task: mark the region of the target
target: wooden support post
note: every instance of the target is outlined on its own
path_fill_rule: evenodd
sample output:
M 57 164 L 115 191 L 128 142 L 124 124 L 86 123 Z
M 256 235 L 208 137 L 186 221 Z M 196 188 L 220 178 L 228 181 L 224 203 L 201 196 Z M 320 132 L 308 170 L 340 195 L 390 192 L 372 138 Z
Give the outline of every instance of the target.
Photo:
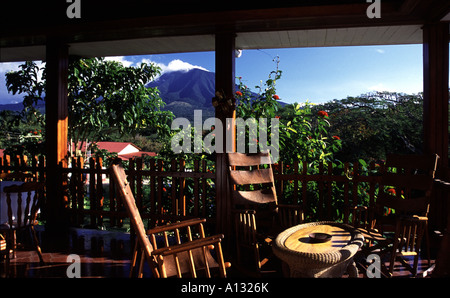
M 435 153 L 440 156 L 437 169 L 436 176 L 446 181 L 449 179 L 448 154 L 448 117 L 449 107 L 448 103 L 449 97 L 449 23 L 434 23 L 432 24 L 426 24 L 423 28 L 423 52 L 424 82 L 424 112 L 423 116 L 424 138 L 424 151 L 427 153 Z M 446 226 L 450 226 L 450 219 L 448 215 L 448 191 L 444 191 L 436 187 L 433 192 L 430 199 L 429 223 L 428 226 L 429 234 L 434 235 L 433 230 L 444 231 Z M 438 255 L 436 262 L 436 274 L 438 275 L 445 271 L 449 272 L 450 268 L 448 268 L 449 262 L 443 256 L 442 251 Z M 450 247 L 448 233 L 441 243 L 441 250 Z M 439 241 L 435 241 L 434 236 L 430 242 L 431 248 L 433 252 L 439 245 Z
M 230 217 L 231 215 L 231 203 L 229 199 L 229 190 L 227 168 L 227 161 L 226 150 L 228 141 L 226 136 L 231 134 L 231 148 L 235 149 L 235 134 L 234 123 L 227 126 L 226 118 L 234 119 L 235 115 L 234 102 L 225 109 L 220 106 L 216 106 L 216 116 L 222 123 L 224 140 L 222 153 L 216 153 L 216 193 L 217 215 L 217 231 L 226 235 L 230 235 L 231 227 L 233 222 Z M 235 87 L 235 32 L 224 32 L 216 33 L 215 46 L 216 53 L 215 58 L 216 69 L 215 86 L 216 92 L 222 93 L 226 98 L 234 101 Z
M 423 53 L 424 75 L 424 112 L 423 116 L 424 134 L 424 148 L 426 153 L 435 153 L 439 155 L 437 171 L 436 176 L 444 180 L 448 180 L 448 146 L 448 105 L 449 93 L 448 89 L 449 73 L 449 24 L 445 23 L 435 23 L 433 24 L 426 24 L 423 28 Z M 438 191 L 433 193 L 430 204 L 430 229 L 442 230 L 445 226 L 446 218 L 446 211 L 443 204 L 446 200 L 442 198 L 442 193 Z
M 428 153 L 437 153 L 440 157 L 437 170 L 440 177 L 446 176 L 448 167 L 448 128 L 449 72 L 449 23 L 426 24 L 423 29 L 423 52 L 424 78 L 424 113 L 423 117 L 424 133 L 424 151 Z
M 47 169 L 46 180 L 47 206 L 46 210 L 47 218 L 47 226 L 51 229 L 65 226 L 66 218 L 64 215 L 65 199 L 62 192 L 63 175 L 61 168 L 67 166 L 67 140 L 68 118 L 68 105 L 67 101 L 68 93 L 68 46 L 55 39 L 51 39 L 47 42 L 46 51 L 46 101 L 45 105 L 46 111 L 46 167 Z

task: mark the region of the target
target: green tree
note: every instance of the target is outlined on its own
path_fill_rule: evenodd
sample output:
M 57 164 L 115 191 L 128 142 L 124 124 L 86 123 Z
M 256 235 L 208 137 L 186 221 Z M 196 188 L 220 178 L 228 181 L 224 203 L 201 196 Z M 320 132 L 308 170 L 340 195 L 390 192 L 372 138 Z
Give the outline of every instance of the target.
M 102 58 L 90 58 L 88 59 L 72 59 L 69 64 L 68 89 L 68 112 L 69 116 L 68 133 L 69 139 L 81 146 L 86 139 L 95 141 L 102 140 L 110 134 L 117 132 L 121 134 L 136 133 L 139 129 L 147 127 L 155 127 L 162 137 L 167 137 L 173 115 L 170 111 L 160 111 L 164 104 L 156 88 L 146 88 L 145 84 L 151 81 L 160 73 L 160 69 L 152 64 L 148 65 L 144 63 L 137 67 L 126 67 L 116 61 L 107 61 Z M 25 93 L 22 117 L 33 115 L 41 122 L 45 120 L 36 111 L 36 105 L 41 101 L 45 101 L 45 67 L 39 68 L 35 62 L 27 62 L 20 66 L 21 70 L 6 74 L 7 90 L 13 93 Z M 43 70 L 43 81 L 37 75 Z
M 279 143 L 280 147 L 278 156 L 282 162 L 291 165 L 299 161 L 306 161 L 311 165 L 316 166 L 322 162 L 332 162 L 334 158 L 333 154 L 341 149 L 341 141 L 339 137 L 330 133 L 329 129 L 331 125 L 330 120 L 327 113 L 323 111 L 313 111 L 310 104 L 301 105 L 296 103 L 283 108 L 279 102 L 280 98 L 276 93 L 276 82 L 282 77 L 282 71 L 278 69 L 279 62 L 278 57 L 273 60 L 276 62 L 276 70 L 272 71 L 263 85 L 254 87 L 258 90 L 258 94 L 252 93 L 250 89 L 243 84 L 242 78 L 239 78 L 239 89 L 236 93 L 236 97 L 238 101 L 236 108 L 236 116 L 244 119 L 255 118 L 257 123 L 259 119 L 269 119 L 274 118 L 279 120 Z M 247 141 L 251 142 L 251 133 L 248 128 L 245 132 Z M 267 136 L 272 132 L 272 128 L 270 124 L 267 127 Z M 265 144 L 259 143 L 259 147 L 263 149 Z M 252 135 L 256 135 L 261 131 L 257 127 L 257 132 Z
M 310 166 L 317 167 L 319 163 L 326 162 L 333 162 L 335 158 L 334 154 L 341 149 L 341 138 L 337 135 L 333 135 L 330 128 L 333 127 L 335 118 L 331 119 L 327 112 L 320 110 L 314 110 L 312 105 L 307 102 L 303 105 L 297 103 L 281 108 L 279 117 L 281 121 L 280 130 L 281 160 L 288 164 L 293 164 L 299 161 L 306 161 Z
M 391 92 L 376 92 L 364 94 L 358 97 L 349 97 L 345 99 L 333 101 L 313 107 L 313 111 L 326 110 L 333 119 L 333 125 L 330 129 L 331 134 L 340 136 L 342 140 L 342 150 L 335 156 L 344 161 L 354 161 L 360 159 L 368 161 L 372 159 L 384 159 L 388 153 L 398 153 L 402 154 L 413 153 L 418 153 L 422 151 L 423 128 L 422 124 L 423 106 L 423 99 L 422 94 L 413 95 Z

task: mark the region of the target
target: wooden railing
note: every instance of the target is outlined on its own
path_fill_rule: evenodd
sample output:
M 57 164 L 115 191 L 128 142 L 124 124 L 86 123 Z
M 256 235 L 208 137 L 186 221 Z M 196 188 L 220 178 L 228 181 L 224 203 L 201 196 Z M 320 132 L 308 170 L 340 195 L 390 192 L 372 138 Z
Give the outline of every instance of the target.
M 149 227 L 155 226 L 163 222 L 196 217 L 206 217 L 212 224 L 215 220 L 215 173 L 213 164 L 204 160 L 195 160 L 188 165 L 182 160 L 174 160 L 167 164 L 160 160 L 152 159 L 144 162 L 141 158 L 130 160 L 127 169 L 128 179 L 134 192 L 136 203 L 143 218 L 147 220 Z M 330 165 L 319 165 L 315 171 L 304 162 L 292 165 L 277 164 L 274 168 L 279 200 L 283 203 L 303 205 L 307 221 L 320 220 L 335 220 L 347 222 L 352 219 L 349 206 L 373 204 L 379 188 L 380 169 L 384 166 L 378 166 L 373 163 L 363 171 L 358 163 L 353 164 L 347 163 L 343 166 L 334 168 Z M 63 188 L 66 206 L 74 226 L 103 227 L 127 227 L 126 214 L 115 193 L 115 187 L 101 158 L 91 158 L 86 162 L 81 158 L 74 158 L 67 168 L 63 169 Z M 1 158 L 0 172 L 13 171 L 25 171 L 33 173 L 37 179 L 43 180 L 45 170 L 43 158 Z
M 4 154 L 2 157 L 0 154 L 0 173 L 5 173 L 18 171 L 21 172 L 29 172 L 33 174 L 35 181 L 45 181 L 45 159 L 43 155 L 38 157 L 34 156 L 33 157 L 29 157 L 25 155 L 17 156 L 11 156 Z
M 291 204 L 298 204 L 302 205 L 305 215 L 305 221 L 327 220 L 340 221 L 347 223 L 352 222 L 352 211 L 354 206 L 373 206 L 379 190 L 384 187 L 380 183 L 382 170 L 384 172 L 384 164 L 377 164 L 373 161 L 364 169 L 358 162 L 352 163 L 347 162 L 342 165 L 338 166 L 331 164 L 319 164 L 317 168 L 309 166 L 306 161 L 292 165 L 286 165 L 280 164 L 274 166 L 275 176 L 277 183 L 277 191 L 281 202 Z M 369 218 L 374 214 L 368 214 Z
M 372 163 L 364 167 L 359 163 L 346 163 L 342 165 L 322 164 L 312 167 L 303 162 L 290 165 L 279 164 L 274 166 L 274 171 L 279 202 L 287 204 L 299 204 L 303 207 L 306 221 L 331 220 L 353 223 L 355 205 L 372 206 L 379 192 L 384 186 L 380 184 L 381 174 L 384 170 L 384 165 Z M 144 160 L 138 159 L 128 161 L 127 173 L 140 213 L 150 228 L 168 221 L 199 217 L 208 218 L 209 223 L 214 224 L 216 216 L 215 170 L 213 163 L 202 160 L 191 161 L 175 160 L 165 163 L 159 159 Z M 128 228 L 128 220 L 121 202 L 117 198 L 113 182 L 109 180 L 109 173 L 101 159 L 92 158 L 85 162 L 82 158 L 74 158 L 68 168 L 63 169 L 63 188 L 66 207 L 72 226 L 118 228 Z M 36 180 L 43 181 L 45 177 L 45 158 L 7 157 L 0 157 L 0 172 L 17 171 L 31 172 Z M 430 224 L 431 228 L 443 220 L 434 215 L 442 206 L 441 201 L 431 201 Z

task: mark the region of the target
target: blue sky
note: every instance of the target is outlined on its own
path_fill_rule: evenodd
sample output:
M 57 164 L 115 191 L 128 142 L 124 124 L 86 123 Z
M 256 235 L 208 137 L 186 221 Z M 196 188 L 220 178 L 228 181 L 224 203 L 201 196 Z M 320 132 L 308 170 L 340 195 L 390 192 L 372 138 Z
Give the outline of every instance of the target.
M 236 76 L 241 76 L 245 84 L 252 89 L 267 79 L 270 72 L 275 69 L 276 65 L 273 59 L 279 57 L 279 69 L 283 71 L 282 78 L 277 83 L 277 92 L 282 100 L 289 103 L 310 101 L 314 103 L 318 103 L 354 96 L 373 91 L 392 91 L 410 93 L 423 92 L 422 45 L 399 45 L 397 46 L 374 46 L 280 49 L 244 50 L 241 57 L 236 60 Z M 139 65 L 142 61 L 157 63 L 165 71 L 183 70 L 195 67 L 214 72 L 215 64 L 215 52 L 202 52 L 200 53 L 188 53 L 157 55 L 115 57 L 109 58 L 122 61 L 127 65 Z M 12 97 L 6 90 L 4 73 L 10 70 L 16 70 L 19 63 L 0 63 L 0 104 L 22 101 L 20 97 Z

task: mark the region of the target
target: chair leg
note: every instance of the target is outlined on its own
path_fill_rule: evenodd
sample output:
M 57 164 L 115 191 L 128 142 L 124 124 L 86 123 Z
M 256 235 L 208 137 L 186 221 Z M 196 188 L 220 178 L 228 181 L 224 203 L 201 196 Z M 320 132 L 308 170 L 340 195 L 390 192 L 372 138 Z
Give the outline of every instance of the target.
M 405 232 L 401 233 L 401 229 L 403 229 L 404 230 L 400 222 L 398 221 L 396 225 L 396 230 L 394 238 L 393 247 L 392 245 L 391 255 L 388 274 L 389 272 L 390 277 L 392 277 L 393 273 L 394 265 L 397 255 L 397 250 L 400 244 L 400 250 L 403 244 L 403 237 L 404 233 Z
M 9 252 L 7 253 L 3 256 L 4 258 L 3 262 L 5 263 L 3 264 L 5 277 L 10 277 L 10 259 Z
M 254 255 L 256 268 L 259 275 L 261 274 L 261 268 L 262 266 L 259 253 L 259 248 L 257 243 L 255 243 L 253 249 L 254 247 Z
M 16 251 L 18 246 L 17 243 L 17 235 L 16 230 L 10 230 L 10 232 L 8 234 L 9 239 L 11 246 L 12 253 L 12 257 L 13 259 L 16 258 Z
M 145 254 L 144 250 L 142 250 L 140 260 L 138 274 L 138 278 L 142 278 L 143 276 L 143 269 L 145 261 Z
M 424 225 L 424 229 L 426 245 L 427 253 L 428 266 L 431 266 L 431 261 L 430 244 L 429 236 L 428 225 L 428 221 L 426 221 Z
M 132 261 L 131 259 L 130 269 L 129 278 L 131 278 L 133 277 L 133 273 L 136 267 L 136 263 L 137 259 L 138 249 L 139 243 L 137 237 L 136 239 L 132 255 Z
M 32 233 L 32 237 L 34 244 L 36 250 L 39 257 L 40 261 L 41 264 L 45 264 L 45 263 L 43 259 L 41 248 L 40 249 L 38 238 L 36 232 L 34 228 L 34 226 L 30 226 L 31 231 Z
M 392 277 L 393 275 L 393 271 L 396 258 L 396 249 L 393 249 L 392 252 L 390 261 L 389 270 L 389 276 Z
M 427 224 L 426 222 L 422 223 L 419 222 L 417 225 L 418 230 L 417 231 L 417 241 L 415 246 L 415 250 L 416 254 L 414 258 L 413 269 L 412 273 L 415 278 L 417 274 L 418 262 L 421 247 L 421 243 L 423 239 L 424 234 L 425 234 L 426 242 L 428 237 L 427 228 Z M 429 264 L 430 264 L 429 243 L 427 243 L 427 249 Z

